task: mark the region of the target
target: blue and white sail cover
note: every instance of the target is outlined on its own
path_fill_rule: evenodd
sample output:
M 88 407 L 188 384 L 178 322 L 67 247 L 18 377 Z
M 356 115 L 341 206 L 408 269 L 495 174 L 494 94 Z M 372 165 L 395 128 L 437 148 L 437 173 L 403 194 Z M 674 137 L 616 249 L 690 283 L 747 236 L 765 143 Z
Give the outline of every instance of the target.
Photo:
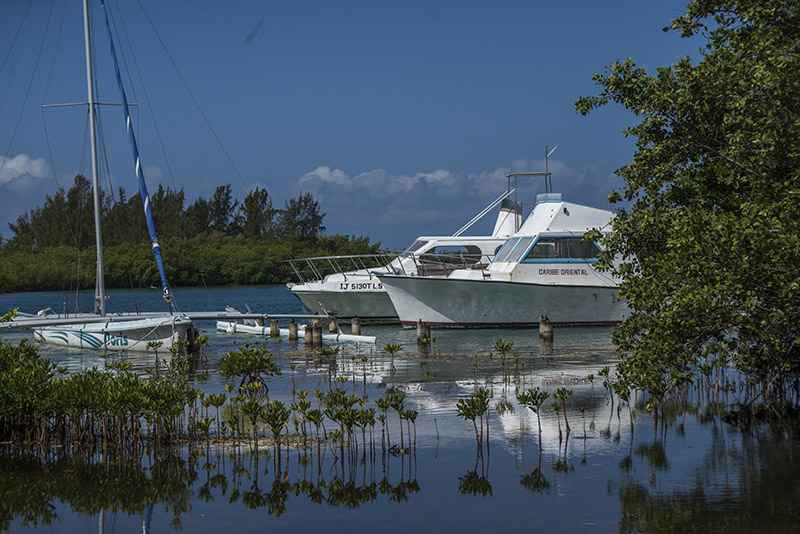
M 161 253 L 161 249 L 150 206 L 150 200 L 142 170 L 137 143 L 133 129 L 125 91 L 121 77 L 119 65 L 115 49 L 105 1 L 101 0 L 101 5 L 104 12 L 106 27 L 108 31 L 111 54 L 113 59 L 116 77 L 120 92 L 123 111 L 128 135 L 133 155 L 138 184 L 142 200 L 153 251 L 159 270 L 163 289 L 164 299 L 171 305 L 172 299 L 167 280 Z

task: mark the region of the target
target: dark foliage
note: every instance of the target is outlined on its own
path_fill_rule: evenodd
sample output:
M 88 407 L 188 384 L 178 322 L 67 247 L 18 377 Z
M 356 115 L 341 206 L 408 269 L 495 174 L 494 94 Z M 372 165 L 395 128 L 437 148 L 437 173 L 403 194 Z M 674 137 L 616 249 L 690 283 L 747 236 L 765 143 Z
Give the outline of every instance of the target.
M 308 192 L 286 202 L 286 209 L 275 209 L 267 191 L 259 188 L 250 192 L 241 204 L 233 198 L 230 185 L 218 187 L 211 199 L 199 198 L 187 207 L 184 191 L 160 187 L 151 198 L 152 211 L 161 240 L 168 278 L 172 286 L 269 284 L 290 281 L 291 272 L 283 260 L 297 257 L 375 253 L 380 248 L 366 237 L 334 235 L 325 236 L 319 204 Z M 47 197 L 43 206 L 30 210 L 9 226 L 14 235 L 0 244 L 0 292 L 44 290 L 69 290 L 94 287 L 96 261 L 91 183 L 78 174 L 72 187 Z M 140 193 L 128 198 L 121 188 L 115 201 L 102 196 L 102 219 L 106 286 L 110 288 L 136 288 L 160 285 L 157 267 L 153 260 Z

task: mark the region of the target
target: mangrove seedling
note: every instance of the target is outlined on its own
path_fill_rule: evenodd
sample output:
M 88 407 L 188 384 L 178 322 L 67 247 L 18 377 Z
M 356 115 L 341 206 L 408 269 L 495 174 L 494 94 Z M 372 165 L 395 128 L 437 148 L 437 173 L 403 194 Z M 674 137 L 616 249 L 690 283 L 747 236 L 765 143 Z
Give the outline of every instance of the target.
M 394 377 L 396 370 L 394 363 L 394 359 L 395 353 L 401 349 L 400 345 L 396 343 L 392 343 L 390 344 L 386 344 L 383 348 L 384 352 L 390 353 L 390 376 L 392 377 L 393 385 L 394 387 Z
M 457 414 L 461 417 L 472 422 L 475 431 L 477 448 L 478 454 L 481 454 L 483 439 L 483 417 L 488 412 L 490 394 L 489 390 L 484 388 L 479 388 L 471 397 L 458 400 L 456 406 Z M 487 424 L 487 436 L 486 438 L 487 444 L 489 439 L 488 432 L 488 421 Z M 480 430 L 479 427 L 478 418 L 480 421 Z
M 254 450 L 257 457 L 258 454 L 258 420 L 262 412 L 262 408 L 259 402 L 255 399 L 251 399 L 241 405 L 239 409 L 240 413 L 249 419 L 251 423 L 253 431 Z
M 282 430 L 287 423 L 292 412 L 287 408 L 283 402 L 277 401 L 270 401 L 265 407 L 262 412 L 262 417 L 270 428 L 277 445 L 280 456 L 280 437 Z
M 226 399 L 225 395 L 221 393 L 215 394 L 209 394 L 206 399 L 209 405 L 213 406 L 216 410 L 217 415 L 216 420 L 220 422 L 220 407 L 224 404 Z M 217 428 L 217 438 L 220 439 L 220 426 L 218 423 Z
M 207 442 L 210 436 L 210 428 L 215 418 L 203 418 L 195 421 L 195 425 L 196 429 L 202 433 L 205 437 Z
M 541 445 L 541 432 L 542 434 L 540 412 L 542 406 L 549 396 L 549 393 L 541 389 L 537 385 L 537 387 L 529 389 L 517 395 L 517 400 L 537 415 L 538 431 L 539 429 L 540 447 Z
M 251 347 L 246 343 L 234 351 L 230 351 L 219 361 L 220 374 L 227 379 L 240 376 L 240 391 L 244 387 L 259 384 L 258 388 L 250 387 L 246 389 L 248 396 L 253 399 L 262 400 L 268 395 L 268 388 L 266 384 L 266 379 L 275 375 L 281 375 L 281 371 L 275 362 L 269 349 L 265 346 L 256 345 Z
M 564 416 L 566 433 L 569 435 L 571 431 L 567 418 L 567 400 L 573 395 L 573 391 L 562 387 L 557 389 L 553 395 L 560 403 L 562 411 Z
M 387 415 L 388 409 L 392 406 L 388 398 L 382 398 L 376 400 L 376 404 L 379 411 L 382 412 L 378 417 L 378 420 L 382 423 L 383 429 L 385 432 L 387 444 L 387 448 L 391 447 L 389 435 L 388 430 L 388 419 Z
M 403 413 L 403 418 L 411 424 L 413 424 L 414 433 L 413 434 L 413 446 L 416 450 L 416 419 L 420 412 L 413 410 L 405 410 Z M 411 430 L 410 425 L 408 429 L 409 437 L 409 441 L 411 441 Z
M 560 404 L 557 402 L 553 402 L 552 407 L 557 419 L 559 435 L 559 445 L 562 439 L 562 430 L 560 422 Z M 559 446 L 559 451 L 560 449 L 560 444 Z
M 503 364 L 505 364 L 505 360 L 508 353 L 512 349 L 513 345 L 513 340 L 505 340 L 498 338 L 495 342 L 494 349 L 501 357 Z

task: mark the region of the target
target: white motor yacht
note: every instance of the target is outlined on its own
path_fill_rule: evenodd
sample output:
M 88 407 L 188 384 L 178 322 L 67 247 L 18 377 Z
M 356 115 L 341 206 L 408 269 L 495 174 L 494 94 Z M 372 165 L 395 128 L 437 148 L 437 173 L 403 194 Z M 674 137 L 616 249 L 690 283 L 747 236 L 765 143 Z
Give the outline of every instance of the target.
M 335 313 L 340 318 L 358 317 L 363 324 L 398 323 L 398 316 L 377 273 L 424 277 L 445 277 L 455 269 L 482 272 L 509 236 L 514 234 L 522 223 L 522 207 L 508 197 L 515 189 L 508 190 L 452 236 L 420 236 L 407 248 L 396 256 L 392 254 L 324 257 L 288 260 L 300 282 L 287 284 L 291 291 L 314 313 Z M 500 208 L 491 236 L 466 236 L 462 233 L 499 204 Z
M 618 280 L 596 269 L 600 249 L 596 243 L 583 241 L 584 234 L 593 228 L 608 233 L 614 212 L 563 201 L 559 193 L 538 194 L 536 205 L 521 228 L 507 241 L 485 270 L 457 269 L 444 278 L 435 278 L 386 272 L 376 273 L 391 300 L 404 327 L 411 328 L 420 320 L 434 327 L 531 327 L 539 325 L 540 316 L 547 316 L 553 325 L 609 325 L 621 322 L 628 310 L 626 303 L 618 297 Z

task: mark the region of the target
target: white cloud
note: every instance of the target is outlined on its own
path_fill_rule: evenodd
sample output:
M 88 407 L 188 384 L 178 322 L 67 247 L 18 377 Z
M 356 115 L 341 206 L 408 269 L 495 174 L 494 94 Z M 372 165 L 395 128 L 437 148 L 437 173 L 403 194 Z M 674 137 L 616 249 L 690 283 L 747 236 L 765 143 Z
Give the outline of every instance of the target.
M 159 183 L 165 183 L 165 174 L 163 170 L 159 167 L 154 165 L 149 165 L 145 164 L 142 169 L 143 174 L 145 178 L 147 184 L 155 184 L 156 188 Z M 137 178 L 133 172 L 130 173 L 133 175 L 133 182 L 137 184 Z
M 508 166 L 480 172 L 461 172 L 442 169 L 405 174 L 392 174 L 383 169 L 376 169 L 351 176 L 343 170 L 322 165 L 296 180 L 294 189 L 312 193 L 319 200 L 326 215 L 325 223 L 330 233 L 353 233 L 357 235 L 370 235 L 376 239 L 395 239 L 406 241 L 419 234 L 437 234 L 453 232 L 506 190 L 508 173 L 544 171 L 545 160 L 516 159 Z M 560 160 L 550 159 L 547 163 L 552 176 L 553 189 L 564 194 L 565 199 L 600 206 L 609 190 L 608 171 L 589 167 L 574 168 Z M 517 178 L 517 199 L 526 203 L 526 213 L 538 194 L 545 191 L 543 176 Z M 486 215 L 486 225 L 493 224 L 493 215 Z
M 50 173 L 50 168 L 43 158 L 32 159 L 26 154 L 19 154 L 10 159 L 0 155 L 0 185 L 8 186 L 14 189 L 24 189 L 29 182 L 49 177 Z
M 316 169 L 308 173 L 299 179 L 300 184 L 317 180 L 327 183 L 343 185 L 349 182 L 350 178 L 345 172 L 338 169 L 331 170 L 330 166 L 320 166 Z

